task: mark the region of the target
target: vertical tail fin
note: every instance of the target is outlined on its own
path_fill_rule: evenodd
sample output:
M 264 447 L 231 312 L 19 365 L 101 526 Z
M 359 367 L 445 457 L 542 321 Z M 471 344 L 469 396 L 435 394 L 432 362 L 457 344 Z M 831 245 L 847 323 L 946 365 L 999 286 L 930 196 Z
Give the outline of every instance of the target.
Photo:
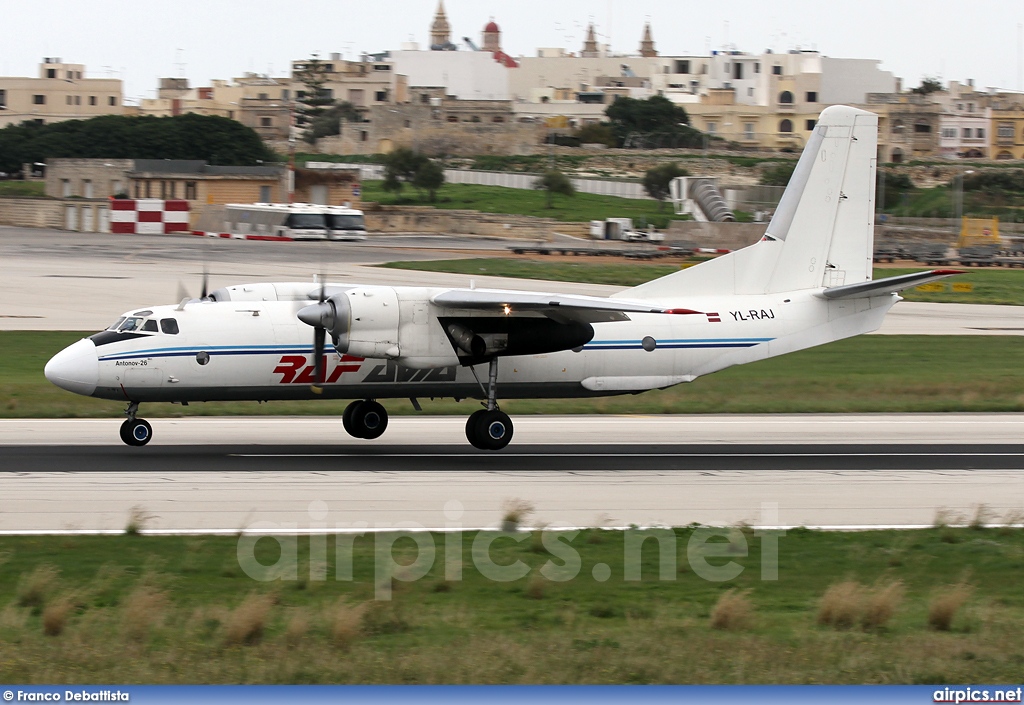
M 801 156 L 763 239 L 750 247 L 623 292 L 621 296 L 633 298 L 673 298 L 683 295 L 762 294 L 856 283 L 870 280 L 872 271 L 877 124 L 877 115 L 847 106 L 833 106 L 824 110 Z

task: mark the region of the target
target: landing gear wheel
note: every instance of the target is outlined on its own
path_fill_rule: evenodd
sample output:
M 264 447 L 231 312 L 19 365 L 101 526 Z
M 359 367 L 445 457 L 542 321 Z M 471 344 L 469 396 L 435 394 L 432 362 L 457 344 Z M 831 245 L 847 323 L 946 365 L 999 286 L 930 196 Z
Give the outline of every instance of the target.
M 471 415 L 467 422 L 466 430 L 467 438 L 473 446 L 483 450 L 500 450 L 507 446 L 512 439 L 514 430 L 512 422 L 509 416 L 499 410 L 480 410 Z
M 376 401 L 370 400 L 354 402 L 347 407 L 343 416 L 343 422 L 348 433 L 356 438 L 373 439 L 380 437 L 386 429 L 388 424 L 388 414 L 384 407 Z
M 122 441 L 127 445 L 135 447 L 140 447 L 148 444 L 152 437 L 152 428 L 149 422 L 143 419 L 131 419 L 124 421 L 120 428 L 120 436 Z

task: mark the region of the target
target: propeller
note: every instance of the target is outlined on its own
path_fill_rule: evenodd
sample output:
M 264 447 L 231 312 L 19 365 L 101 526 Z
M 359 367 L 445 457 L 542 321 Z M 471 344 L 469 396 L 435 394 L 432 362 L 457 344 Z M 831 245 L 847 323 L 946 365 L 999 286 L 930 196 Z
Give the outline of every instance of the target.
M 322 310 L 326 307 L 325 283 L 322 277 L 318 300 L 318 306 L 321 310 L 321 324 L 314 327 L 314 388 L 319 389 L 325 380 L 324 373 L 324 351 L 326 335 L 326 322 L 324 318 L 329 315 L 334 310 L 328 311 Z
M 193 298 L 188 289 L 183 282 L 179 279 L 177 291 L 177 300 L 180 301 L 192 300 Z M 204 264 L 201 291 L 199 298 L 201 300 L 207 298 L 209 291 L 208 292 L 209 282 L 209 276 L 207 267 Z
M 351 309 L 347 296 L 343 291 L 328 297 L 325 284 L 321 282 L 316 303 L 304 307 L 297 312 L 298 319 L 314 329 L 313 347 L 314 351 L 314 390 L 319 390 L 325 381 L 324 358 L 327 332 L 330 333 L 337 349 L 339 339 L 347 333 L 348 329 Z

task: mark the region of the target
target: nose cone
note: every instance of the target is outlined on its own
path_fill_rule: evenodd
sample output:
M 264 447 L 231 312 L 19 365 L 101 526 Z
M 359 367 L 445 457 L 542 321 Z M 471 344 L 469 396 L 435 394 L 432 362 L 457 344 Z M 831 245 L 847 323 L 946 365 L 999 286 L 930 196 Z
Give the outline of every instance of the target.
M 49 381 L 62 389 L 85 396 L 91 396 L 95 391 L 98 383 L 99 369 L 97 351 L 95 346 L 91 340 L 83 339 L 66 348 L 53 357 L 45 366 L 44 374 Z

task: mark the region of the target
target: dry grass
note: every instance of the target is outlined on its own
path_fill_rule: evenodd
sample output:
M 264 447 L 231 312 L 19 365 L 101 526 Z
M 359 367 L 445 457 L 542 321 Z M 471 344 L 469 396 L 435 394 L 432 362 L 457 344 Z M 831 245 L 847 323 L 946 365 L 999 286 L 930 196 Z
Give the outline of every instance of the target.
M 40 564 L 27 576 L 23 575 L 19 581 L 17 589 L 17 605 L 24 607 L 30 607 L 37 610 L 41 610 L 46 601 L 52 593 L 59 576 L 59 570 L 50 564 Z
M 724 630 L 741 630 L 750 626 L 753 616 L 753 605 L 749 598 L 750 590 L 743 590 L 731 589 L 723 593 L 712 609 L 710 615 L 710 626 L 715 629 Z
M 819 625 L 830 626 L 840 629 L 848 629 L 856 624 L 861 613 L 864 596 L 863 586 L 854 581 L 847 580 L 829 586 L 819 602 L 817 621 Z
M 974 515 L 968 525 L 972 530 L 979 530 L 983 529 L 993 521 L 995 517 L 994 513 L 990 507 L 983 503 L 976 505 Z
M 861 625 L 865 631 L 873 631 L 884 629 L 895 615 L 899 607 L 902 603 L 905 591 L 902 581 L 896 580 L 883 584 L 879 584 L 870 590 L 865 591 L 862 608 Z
M 941 529 L 964 523 L 964 519 L 963 515 L 948 508 L 943 507 L 936 510 L 933 522 L 933 528 Z
M 928 608 L 928 623 L 931 628 L 940 631 L 950 631 L 957 614 L 970 597 L 972 593 L 972 588 L 963 582 L 939 590 L 933 595 Z
M 544 599 L 549 581 L 539 574 L 533 574 L 530 578 L 523 593 L 530 599 L 539 600 Z
M 147 525 L 154 517 L 140 506 L 136 505 L 129 510 L 129 516 L 125 528 L 125 534 L 130 535 L 140 535 Z
M 163 623 L 168 605 L 168 598 L 165 592 L 150 585 L 143 584 L 136 587 L 123 601 L 121 626 L 123 635 L 128 639 L 134 641 L 143 641 L 149 634 L 152 628 Z
M 880 582 L 871 587 L 867 587 L 855 581 L 848 580 L 829 586 L 820 601 L 817 619 L 818 624 L 839 629 L 848 629 L 858 625 L 865 631 L 875 631 L 886 628 L 901 605 L 905 591 L 901 581 Z
M 63 595 L 46 604 L 42 614 L 42 621 L 43 631 L 46 636 L 56 637 L 62 634 L 67 626 L 71 614 L 75 608 L 75 600 L 69 595 Z
M 302 610 L 294 610 L 291 615 L 288 621 L 285 632 L 285 640 L 290 646 L 295 646 L 301 643 L 308 635 L 310 625 L 310 621 L 306 612 Z
M 332 643 L 337 647 L 346 650 L 350 649 L 363 633 L 364 629 L 364 623 L 367 613 L 367 608 L 365 604 L 359 605 L 352 605 L 343 600 L 338 602 L 331 611 L 330 618 L 330 634 Z
M 502 523 L 502 529 L 507 532 L 513 532 L 518 530 L 521 525 L 529 516 L 535 512 L 535 507 L 531 502 L 518 498 L 511 498 L 505 500 L 502 504 L 502 510 L 503 514 Z
M 265 631 L 269 614 L 274 602 L 273 598 L 265 595 L 250 595 L 236 608 L 230 613 L 224 625 L 226 643 L 230 645 L 252 645 L 257 644 L 261 641 Z

